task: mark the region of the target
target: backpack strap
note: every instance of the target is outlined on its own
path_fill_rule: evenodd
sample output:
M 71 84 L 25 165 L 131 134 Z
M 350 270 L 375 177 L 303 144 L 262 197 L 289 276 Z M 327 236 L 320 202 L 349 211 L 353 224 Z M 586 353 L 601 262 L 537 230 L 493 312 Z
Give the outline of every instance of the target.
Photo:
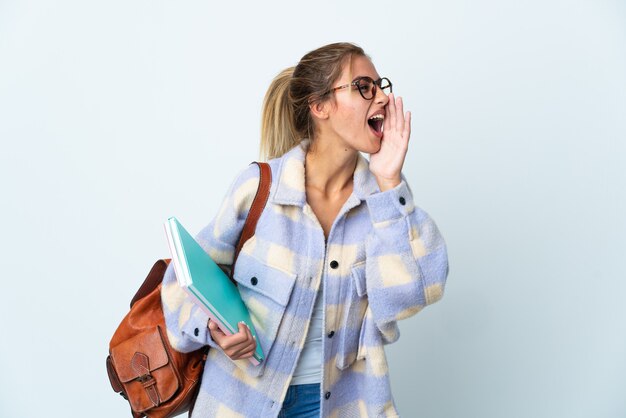
M 234 275 L 234 267 L 239 254 L 246 241 L 254 235 L 257 223 L 263 211 L 269 197 L 270 190 L 272 179 L 270 165 L 267 163 L 254 162 L 250 164 L 258 164 L 260 171 L 260 182 L 242 231 L 239 242 L 236 248 L 232 266 L 231 279 Z
M 164 274 L 171 259 L 158 259 L 155 263 L 148 274 L 146 278 L 132 299 L 130 303 L 130 307 L 132 310 L 133 305 L 139 300 L 151 293 L 162 281 Z

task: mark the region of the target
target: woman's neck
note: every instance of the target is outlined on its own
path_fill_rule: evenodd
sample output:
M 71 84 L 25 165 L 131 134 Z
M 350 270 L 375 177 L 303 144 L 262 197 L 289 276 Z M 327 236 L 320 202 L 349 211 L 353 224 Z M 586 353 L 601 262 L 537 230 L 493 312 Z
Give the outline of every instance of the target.
M 310 145 L 306 153 L 305 160 L 305 182 L 307 189 L 311 188 L 325 196 L 331 196 L 345 193 L 347 188 L 352 189 L 353 176 L 357 161 L 357 155 L 358 151 L 352 150 L 342 145 L 337 141 L 329 141 L 322 138 L 316 138 Z

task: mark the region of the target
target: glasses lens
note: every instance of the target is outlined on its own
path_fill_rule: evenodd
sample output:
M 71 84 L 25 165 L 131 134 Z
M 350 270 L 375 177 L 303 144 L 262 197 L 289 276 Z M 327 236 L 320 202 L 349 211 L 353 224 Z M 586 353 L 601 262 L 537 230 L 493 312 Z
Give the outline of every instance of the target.
M 357 83 L 357 87 L 359 91 L 363 98 L 368 99 L 368 100 L 374 97 L 374 93 L 375 85 L 372 79 L 368 77 L 365 77 L 360 79 Z
M 379 84 L 382 91 L 387 95 L 392 92 L 392 85 L 389 79 L 385 77 L 384 77 L 380 79 L 380 84 Z

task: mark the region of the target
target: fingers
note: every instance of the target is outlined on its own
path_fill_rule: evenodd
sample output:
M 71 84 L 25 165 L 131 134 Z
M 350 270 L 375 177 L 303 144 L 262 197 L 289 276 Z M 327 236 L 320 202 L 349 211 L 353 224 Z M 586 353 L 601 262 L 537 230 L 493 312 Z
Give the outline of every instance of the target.
M 387 114 L 384 120 L 385 124 L 388 120 L 388 125 L 383 127 L 385 131 L 386 130 L 385 128 L 394 127 L 396 126 L 396 116 L 395 95 L 392 94 L 394 93 L 390 93 L 389 96 L 389 100 L 387 106 Z
M 239 326 L 239 332 L 245 336 L 245 340 L 238 344 L 231 347 L 231 349 L 226 352 L 233 360 L 242 358 L 249 357 L 253 354 L 256 348 L 256 341 L 253 337 L 249 328 L 246 324 L 240 323 Z
M 248 340 L 254 340 L 253 336 L 252 335 L 251 331 L 247 325 L 244 328 L 245 331 L 247 335 Z
M 391 118 L 390 117 L 389 104 L 385 105 L 386 115 L 383 121 L 383 133 L 385 133 L 389 132 L 391 124 L 390 121 Z
M 252 335 L 252 332 L 248 326 L 244 324 L 243 326 L 243 330 L 246 334 L 246 341 L 242 345 L 241 349 L 240 349 L 234 354 L 239 358 L 250 357 L 256 348 L 256 341 Z
M 410 111 L 406 111 L 405 122 L 403 134 L 403 135 L 407 140 L 408 141 L 410 137 L 411 129 L 411 125 L 410 127 L 411 121 L 411 115 Z
M 404 113 L 403 106 L 403 101 L 401 97 L 397 97 L 390 92 L 386 112 L 386 116 L 384 120 L 383 129 L 384 132 L 390 132 L 390 130 L 395 130 L 404 136 L 410 133 L 410 112 Z
M 208 327 L 212 338 L 216 343 L 220 344 L 219 341 L 221 341 L 225 335 L 218 327 L 216 323 L 212 321 L 209 320 Z
M 237 333 L 227 337 L 224 342 L 224 344 L 222 347 L 226 353 L 230 356 L 237 354 L 249 346 L 251 338 L 248 337 L 247 326 L 243 323 L 240 322 L 238 325 L 238 331 Z
M 246 326 L 244 327 L 248 337 L 247 342 L 249 342 L 248 346 L 243 348 L 237 353 L 236 352 L 237 358 L 245 358 L 249 357 L 253 355 L 256 349 L 256 341 L 251 332 L 249 328 L 249 327 Z
M 394 96 L 395 102 L 396 112 L 395 123 L 395 127 L 398 132 L 403 132 L 405 123 L 404 116 L 403 106 L 403 102 L 401 97 L 395 98 Z
M 209 329 L 213 339 L 231 359 L 235 360 L 237 359 L 251 356 L 254 352 L 256 348 L 256 341 L 253 337 L 247 325 L 243 323 L 238 323 L 238 332 L 229 336 L 224 334 L 213 321 L 209 321 Z

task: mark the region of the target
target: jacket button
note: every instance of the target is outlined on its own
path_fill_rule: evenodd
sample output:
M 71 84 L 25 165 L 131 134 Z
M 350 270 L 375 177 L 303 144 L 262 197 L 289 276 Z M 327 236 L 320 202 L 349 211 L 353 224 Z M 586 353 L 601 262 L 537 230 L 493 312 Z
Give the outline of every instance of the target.
M 194 330 L 194 335 L 197 337 L 199 334 L 199 330 L 200 329 L 196 328 Z
M 330 267 L 333 269 L 336 269 L 337 268 L 339 264 L 336 260 L 332 260 L 330 263 Z
M 329 399 L 331 394 L 331 392 L 326 392 L 325 395 L 325 399 Z
M 258 281 L 259 280 L 255 277 L 252 277 L 250 280 L 251 284 L 253 285 L 257 285 Z
M 328 335 L 328 338 L 332 338 L 333 337 L 335 333 L 334 331 L 330 331 Z
M 406 201 L 404 197 L 400 197 L 399 200 L 399 201 L 401 205 L 405 205 L 406 203 Z

